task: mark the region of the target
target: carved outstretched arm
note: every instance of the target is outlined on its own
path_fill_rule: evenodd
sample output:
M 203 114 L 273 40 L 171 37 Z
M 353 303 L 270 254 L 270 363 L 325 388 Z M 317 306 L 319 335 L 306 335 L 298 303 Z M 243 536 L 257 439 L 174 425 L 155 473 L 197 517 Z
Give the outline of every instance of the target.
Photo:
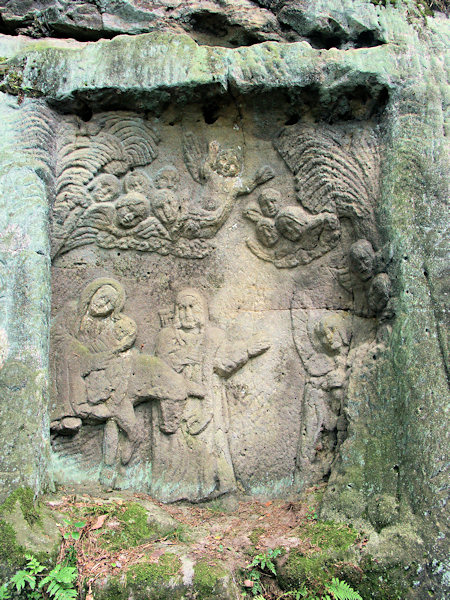
M 228 378 L 245 365 L 250 359 L 259 355 L 267 351 L 271 344 L 264 340 L 256 340 L 248 347 L 241 345 L 234 346 L 231 349 L 229 345 L 221 352 L 219 352 L 216 358 L 216 363 L 214 367 L 215 372 L 221 377 Z
M 238 196 L 250 194 L 252 192 L 259 186 L 274 178 L 276 174 L 270 166 L 264 166 L 258 170 L 252 179 L 247 180 L 243 180 L 242 185 L 238 188 L 237 193 Z

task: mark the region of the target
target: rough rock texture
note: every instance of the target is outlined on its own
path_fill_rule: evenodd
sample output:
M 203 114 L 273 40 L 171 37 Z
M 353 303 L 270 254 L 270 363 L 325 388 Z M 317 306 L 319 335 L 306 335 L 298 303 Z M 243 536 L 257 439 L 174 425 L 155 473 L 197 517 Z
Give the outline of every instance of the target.
M 0 300 L 2 313 L 0 382 L 2 419 L 1 474 L 7 491 L 25 482 L 38 492 L 48 482 L 48 356 L 50 264 L 47 200 L 53 205 L 54 311 L 68 332 L 60 335 L 59 373 L 82 351 L 87 358 L 58 380 L 72 386 L 91 377 L 85 403 L 55 417 L 56 471 L 76 480 L 83 471 L 77 458 L 68 468 L 67 456 L 81 454 L 71 444 L 79 433 L 89 438 L 86 475 L 116 486 L 116 470 L 133 469 L 134 449 L 149 444 L 149 454 L 169 440 L 197 458 L 203 470 L 198 482 L 180 494 L 164 481 L 156 490 L 166 501 L 184 497 L 197 500 L 234 489 L 237 481 L 246 491 L 279 494 L 301 491 L 306 485 L 328 478 L 321 514 L 371 522 L 375 555 L 395 558 L 394 543 L 420 565 L 413 579 L 417 599 L 428 585 L 438 597 L 445 597 L 446 401 L 448 394 L 448 354 L 445 305 L 448 282 L 444 220 L 448 169 L 445 141 L 448 113 L 448 91 L 444 59 L 448 38 L 448 19 L 442 15 L 424 16 L 418 9 L 326 0 L 322 2 L 230 3 L 116 3 L 6 2 L 1 12 L 6 31 L 69 36 L 87 40 L 124 33 L 156 32 L 94 43 L 2 36 L 2 116 L 7 125 L 1 163 L 3 194 L 1 250 L 5 276 Z M 220 174 L 220 146 L 244 149 L 245 177 L 252 176 L 255 187 L 233 191 L 237 173 Z M 194 340 L 172 314 L 204 306 L 208 295 L 210 313 Z M 184 213 L 171 183 L 157 184 L 169 162 L 184 170 L 180 188 L 190 193 Z M 224 391 L 235 413 L 228 430 L 222 413 L 202 425 L 203 397 L 217 407 Z M 143 443 L 133 418 L 143 423 L 150 398 L 159 408 L 159 430 Z M 121 369 L 138 368 L 131 406 L 119 400 Z M 259 329 L 268 338 L 247 346 L 243 357 L 225 352 L 225 339 L 250 342 Z M 224 212 L 205 220 L 216 208 L 215 172 L 230 184 L 222 199 Z M 101 290 L 116 312 L 94 315 L 92 299 Z M 117 190 L 102 204 L 99 177 L 108 174 Z M 218 358 L 199 374 L 185 368 L 207 358 L 206 346 Z M 124 475 L 135 488 L 149 483 L 139 469 Z M 189 308 L 177 294 L 184 286 L 195 287 Z M 178 383 L 168 394 L 168 384 L 154 384 L 163 372 Z M 129 173 L 142 170 L 139 188 L 126 181 Z M 218 461 L 213 469 L 205 459 L 208 446 Z M 274 200 L 281 191 L 280 212 L 269 214 Z M 179 338 L 197 358 L 178 352 Z M 308 163 L 309 147 L 324 161 Z M 200 212 L 189 203 L 200 190 Z M 135 131 L 131 145 L 124 123 Z M 132 204 L 138 212 L 119 217 Z M 117 362 L 101 362 L 109 351 Z M 193 414 L 178 410 L 187 401 Z M 153 197 L 151 216 L 144 198 Z M 189 435 L 181 436 L 180 415 Z M 103 463 L 91 461 L 95 448 Z M 224 483 L 211 491 L 211 481 Z M 169 446 L 161 457 L 173 456 Z

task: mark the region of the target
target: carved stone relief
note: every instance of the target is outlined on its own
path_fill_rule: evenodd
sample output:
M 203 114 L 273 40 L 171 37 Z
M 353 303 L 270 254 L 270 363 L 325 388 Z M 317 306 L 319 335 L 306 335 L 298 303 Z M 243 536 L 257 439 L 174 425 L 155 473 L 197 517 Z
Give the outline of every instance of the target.
M 268 126 L 267 110 L 247 106 L 238 114 L 228 105 L 215 125 L 199 126 L 199 107 L 188 107 L 182 117 L 173 111 L 153 120 L 127 112 L 100 113 L 86 123 L 74 117 L 63 117 L 56 143 L 56 196 L 53 209 L 54 287 L 54 317 L 52 329 L 53 407 L 52 427 L 55 468 L 64 481 L 73 477 L 100 481 L 106 487 L 130 487 L 148 492 L 164 501 L 199 501 L 239 490 L 254 493 L 304 487 L 326 478 L 346 437 L 349 417 L 346 399 L 354 368 L 378 342 L 377 329 L 395 315 L 388 272 L 389 248 L 381 246 L 376 225 L 380 156 L 375 128 L 362 122 L 328 125 L 299 123 L 283 127 L 276 106 L 270 114 L 274 122 Z

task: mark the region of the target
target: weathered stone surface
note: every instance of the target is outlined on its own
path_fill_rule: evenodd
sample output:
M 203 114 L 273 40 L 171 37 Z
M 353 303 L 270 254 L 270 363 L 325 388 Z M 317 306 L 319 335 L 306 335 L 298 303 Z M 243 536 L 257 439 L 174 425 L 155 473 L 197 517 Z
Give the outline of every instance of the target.
M 7 433 L 4 437 L 5 483 L 13 486 L 24 480 L 39 490 L 48 471 L 36 451 L 48 444 L 47 421 L 32 421 L 29 413 L 45 414 L 49 285 L 46 198 L 52 200 L 53 302 L 57 343 L 54 420 L 55 474 L 68 480 L 100 478 L 105 485 L 149 489 L 164 500 L 199 500 L 239 489 L 252 493 L 285 494 L 329 478 L 321 514 L 369 521 L 378 533 L 373 542 L 387 557 L 397 538 L 427 554 L 428 566 L 418 576 L 417 598 L 427 577 L 443 574 L 445 490 L 445 400 L 448 396 L 446 325 L 446 232 L 443 222 L 448 168 L 444 135 L 449 102 L 442 56 L 448 43 L 448 21 L 440 15 L 424 21 L 408 9 L 329 1 L 316 3 L 260 3 L 274 11 L 254 12 L 266 25 L 246 25 L 238 37 L 223 32 L 223 45 L 240 45 L 253 26 L 272 40 L 281 35 L 272 14 L 289 27 L 295 43 L 268 42 L 240 48 L 208 47 L 213 38 L 168 34 L 165 19 L 155 20 L 165 32 L 91 43 L 3 38 L 3 113 L 8 126 L 4 157 L 6 213 L 14 212 L 18 227 L 2 241 L 7 261 L 19 275 L 5 284 L 0 383 L 13 401 L 4 405 Z M 226 4 L 220 19 L 210 20 L 218 5 L 204 2 L 203 29 L 243 20 L 250 3 Z M 71 3 L 81 23 L 79 31 L 105 31 L 106 5 L 100 26 L 91 3 Z M 44 7 L 7 3 L 12 27 Z M 177 3 L 177 27 L 196 30 L 194 13 Z M 135 7 L 123 2 L 115 15 L 136 15 Z M 411 509 L 416 514 L 411 532 L 401 533 Z M 35 292 L 18 301 L 22 284 Z M 109 308 L 96 309 L 97 292 Z M 20 404 L 23 426 L 14 419 Z

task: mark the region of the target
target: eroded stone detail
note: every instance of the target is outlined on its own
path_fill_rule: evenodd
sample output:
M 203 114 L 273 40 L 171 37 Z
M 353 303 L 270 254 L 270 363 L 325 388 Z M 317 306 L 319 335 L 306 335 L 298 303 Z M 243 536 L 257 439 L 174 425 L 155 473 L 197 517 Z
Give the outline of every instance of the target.
M 183 153 L 187 169 L 195 183 L 201 186 L 199 202 L 186 191 L 179 190 L 180 173 L 176 166 L 167 164 L 151 176 L 142 168 L 151 164 L 158 155 L 159 134 L 145 119 L 126 113 L 105 113 L 87 124 L 72 119 L 65 122 L 60 133 L 58 148 L 56 201 L 53 212 L 54 257 L 76 247 L 94 243 L 105 249 L 117 248 L 190 258 L 202 258 L 210 253 L 212 246 L 206 240 L 213 237 L 226 221 L 238 197 L 248 194 L 275 175 L 270 167 L 263 167 L 250 179 L 242 178 L 243 160 L 238 149 L 220 147 L 218 142 L 202 143 L 190 132 L 185 132 L 183 139 Z
M 54 209 L 54 266 L 57 308 L 52 333 L 54 380 L 53 448 L 62 467 L 88 479 L 97 478 L 107 487 L 136 487 L 166 501 L 209 499 L 239 489 L 260 489 L 272 468 L 284 489 L 302 489 L 327 478 L 346 438 L 349 417 L 347 401 L 356 366 L 377 342 L 377 329 L 393 315 L 388 247 L 381 247 L 374 214 L 379 193 L 379 142 L 373 125 L 350 123 L 327 125 L 298 123 L 279 130 L 278 119 L 270 131 L 264 126 L 255 138 L 240 129 L 234 107 L 220 108 L 221 125 L 191 105 L 181 118 L 176 111 L 151 122 L 133 113 L 102 113 L 85 122 L 64 116 L 57 141 L 56 198 Z M 260 452 L 266 452 L 265 467 L 250 466 Z M 254 113 L 255 132 L 267 115 Z M 66 290 L 69 272 L 75 277 Z M 278 452 L 276 462 L 266 458 Z
M 183 499 L 200 500 L 236 490 L 236 483 L 227 439 L 229 424 L 226 392 L 222 382 L 240 369 L 251 359 L 267 351 L 270 343 L 257 335 L 246 342 L 228 342 L 224 331 L 210 324 L 206 300 L 196 289 L 184 289 L 177 295 L 174 310 L 164 309 L 160 313 L 163 327 L 156 340 L 156 357 L 140 353 L 133 349 L 137 330 L 135 321 L 122 313 L 125 297 L 124 287 L 114 279 L 100 278 L 85 287 L 77 304 L 69 303 L 55 320 L 53 331 L 53 395 L 54 411 L 51 427 L 55 436 L 75 436 L 85 424 L 104 424 L 100 481 L 105 485 L 114 487 L 119 466 L 129 464 L 137 446 L 150 432 L 143 429 L 136 417 L 134 406 L 152 400 L 152 478 L 151 491 L 168 502 Z M 83 455 L 83 447 L 77 450 Z
M 129 462 L 142 434 L 134 412 L 134 405 L 150 399 L 159 400 L 162 412 L 170 412 L 176 404 L 185 401 L 188 394 L 202 396 L 203 392 L 200 386 L 187 384 L 184 379 L 158 358 L 130 351 L 136 339 L 137 326 L 134 320 L 122 313 L 125 297 L 123 286 L 113 279 L 101 278 L 86 286 L 77 305 L 70 302 L 58 316 L 53 327 L 53 385 L 54 412 L 51 427 L 57 435 L 75 435 L 85 423 L 104 423 L 103 446 L 103 466 L 100 478 L 103 483 L 114 486 L 117 462 L 125 465 Z M 173 418 L 165 419 L 161 427 L 167 433 L 171 433 L 178 427 Z

